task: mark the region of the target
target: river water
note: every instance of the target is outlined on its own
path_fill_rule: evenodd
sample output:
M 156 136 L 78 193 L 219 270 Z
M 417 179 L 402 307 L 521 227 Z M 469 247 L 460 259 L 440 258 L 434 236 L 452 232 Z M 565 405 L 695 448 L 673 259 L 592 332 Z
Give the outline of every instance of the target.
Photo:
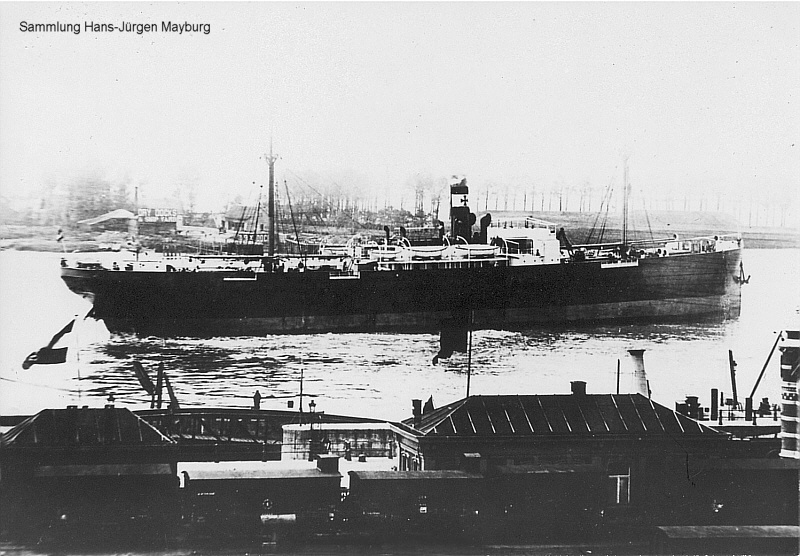
M 101 322 L 80 319 L 76 325 L 70 358 L 65 364 L 20 368 L 25 356 L 42 346 L 75 315 L 82 317 L 91 309 L 89 303 L 70 292 L 59 278 L 59 253 L 0 252 L 0 412 L 5 415 L 30 414 L 47 407 L 63 407 L 69 404 L 102 406 L 112 394 L 116 404 L 134 409 L 149 406 L 149 397 L 138 384 L 131 364 L 138 359 L 153 376 L 159 363 L 163 363 L 182 406 L 249 407 L 256 389 L 263 395 L 262 408 L 286 409 L 291 399 L 296 409 L 302 371 L 304 392 L 315 399 L 317 411 L 399 420 L 411 415 L 411 398 L 432 398 L 437 407 L 466 395 L 468 355 L 458 353 L 434 366 L 431 361 L 438 348 L 438 336 L 427 334 L 327 334 L 282 336 L 161 339 L 109 334 Z M 620 359 L 620 392 L 633 391 L 633 366 L 626 349 L 645 348 L 645 363 L 653 399 L 669 407 L 687 395 L 697 395 L 707 407 L 711 388 L 716 387 L 731 396 L 728 350 L 735 352 L 739 398 L 748 396 L 780 329 L 800 327 L 800 250 L 745 250 L 743 257 L 745 271 L 753 276 L 743 290 L 742 313 L 738 319 L 722 323 L 637 325 L 474 332 L 470 370 L 470 394 L 500 394 L 569 393 L 571 380 L 586 380 L 588 393 L 610 393 L 617 390 L 617 363 Z M 755 397 L 768 397 L 773 404 L 780 401 L 779 356 L 775 352 Z

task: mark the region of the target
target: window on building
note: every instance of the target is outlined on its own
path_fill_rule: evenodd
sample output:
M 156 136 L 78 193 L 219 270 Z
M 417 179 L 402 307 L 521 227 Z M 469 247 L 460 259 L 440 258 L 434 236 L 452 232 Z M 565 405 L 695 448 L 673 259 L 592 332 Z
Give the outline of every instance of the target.
M 608 502 L 613 505 L 626 505 L 630 503 L 630 468 L 627 464 L 617 463 L 611 463 L 608 468 L 609 497 Z
M 412 455 L 406 452 L 401 452 L 400 457 L 400 471 L 415 471 L 421 469 L 421 464 L 419 456 Z

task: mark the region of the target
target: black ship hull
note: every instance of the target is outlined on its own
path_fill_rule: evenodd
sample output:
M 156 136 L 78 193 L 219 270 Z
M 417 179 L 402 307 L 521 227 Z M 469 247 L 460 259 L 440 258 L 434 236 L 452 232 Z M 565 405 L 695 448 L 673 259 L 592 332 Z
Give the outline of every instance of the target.
M 62 268 L 62 278 L 71 290 L 92 300 L 94 317 L 103 320 L 110 331 L 162 336 L 256 335 L 275 333 L 400 331 L 407 332 L 431 332 L 440 330 L 443 320 L 466 318 L 471 312 L 475 328 L 520 328 L 526 325 L 637 320 L 721 320 L 738 317 L 741 303 L 739 272 L 741 250 L 732 250 L 640 259 L 633 262 L 589 262 L 518 266 L 486 266 L 479 268 L 438 268 L 390 271 L 378 270 L 349 274 L 321 271 L 308 272 L 252 273 L 237 271 L 191 272 L 136 272 Z

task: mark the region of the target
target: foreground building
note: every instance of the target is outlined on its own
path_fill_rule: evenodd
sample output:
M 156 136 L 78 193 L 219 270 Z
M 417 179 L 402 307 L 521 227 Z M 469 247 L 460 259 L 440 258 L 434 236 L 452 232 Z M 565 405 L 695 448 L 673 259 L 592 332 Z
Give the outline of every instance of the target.
M 415 416 L 397 425 L 401 473 L 458 470 L 482 475 L 488 495 L 480 503 L 481 522 L 488 536 L 507 540 L 589 538 L 611 534 L 637 536 L 656 526 L 741 525 L 798 525 L 798 481 L 796 461 L 778 457 L 779 440 L 773 438 L 742 441 L 656 403 L 641 394 L 586 394 L 585 383 L 574 381 L 571 395 L 471 396 L 423 414 L 415 403 Z
M 283 425 L 284 461 L 257 461 L 280 458 L 277 442 L 283 416 L 266 412 L 222 410 L 143 413 L 151 423 L 123 408 L 44 410 L 5 434 L 0 452 L 3 528 L 28 534 L 28 538 L 73 539 L 119 537 L 240 543 L 251 542 L 372 541 L 422 539 L 426 542 L 515 543 L 653 543 L 660 552 L 721 552 L 713 547 L 746 547 L 746 552 L 798 553 L 798 458 L 796 420 L 788 418 L 796 407 L 800 337 L 782 346 L 785 395 L 781 438 L 758 436 L 760 427 L 746 440 L 672 410 L 640 394 L 587 394 L 584 382 L 573 382 L 571 395 L 470 396 L 437 409 L 416 402 L 411 419 L 390 425 L 363 421 Z
M 58 542 L 79 541 L 83 538 L 102 538 L 112 536 L 155 538 L 171 529 L 181 515 L 174 502 L 177 492 L 177 444 L 127 409 L 110 406 L 94 408 L 72 406 L 65 409 L 46 409 L 28 418 L 3 436 L 0 463 L 0 520 L 3 529 L 41 540 L 45 538 Z

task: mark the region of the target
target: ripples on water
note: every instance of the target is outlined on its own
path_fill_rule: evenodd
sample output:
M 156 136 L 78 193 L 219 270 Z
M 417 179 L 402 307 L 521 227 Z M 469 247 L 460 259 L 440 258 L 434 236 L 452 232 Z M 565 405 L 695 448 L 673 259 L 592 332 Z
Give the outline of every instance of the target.
M 59 278 L 58 254 L 0 252 L 0 409 L 4 414 L 33 413 L 42 408 L 74 404 L 99 406 L 112 394 L 119 406 L 146 407 L 150 401 L 133 374 L 132 361 L 139 360 L 154 378 L 158 365 L 163 363 L 181 403 L 186 406 L 248 407 L 256 390 L 263 394 L 262 407 L 285 409 L 290 398 L 296 403 L 302 369 L 305 394 L 315 397 L 318 411 L 399 419 L 410 416 L 411 399 L 433 397 L 437 407 L 465 395 L 468 355 L 458 354 L 434 367 L 431 361 L 438 348 L 438 336 L 426 334 L 336 334 L 198 339 L 161 339 L 109 334 L 101 324 L 84 320 L 77 329 L 80 343 L 79 359 L 60 366 L 36 366 L 25 372 L 19 366 L 26 355 L 47 343 L 50 337 L 74 315 L 86 315 L 90 304 L 68 291 Z M 613 392 L 616 388 L 616 360 L 621 359 L 620 389 L 627 392 L 632 385 L 632 367 L 625 350 L 633 347 L 646 349 L 645 362 L 654 399 L 668 406 L 687 395 L 698 395 L 704 405 L 713 386 L 730 393 L 727 349 L 732 349 L 738 362 L 738 396 L 748 395 L 774 341 L 776 330 L 798 326 L 800 299 L 798 250 L 753 250 L 744 252 L 745 270 L 753 276 L 743 292 L 742 316 L 736 321 L 687 325 L 661 324 L 475 332 L 473 339 L 471 394 L 568 393 L 571 380 L 586 380 L 589 393 Z M 775 356 L 756 396 L 780 401 L 779 367 Z

